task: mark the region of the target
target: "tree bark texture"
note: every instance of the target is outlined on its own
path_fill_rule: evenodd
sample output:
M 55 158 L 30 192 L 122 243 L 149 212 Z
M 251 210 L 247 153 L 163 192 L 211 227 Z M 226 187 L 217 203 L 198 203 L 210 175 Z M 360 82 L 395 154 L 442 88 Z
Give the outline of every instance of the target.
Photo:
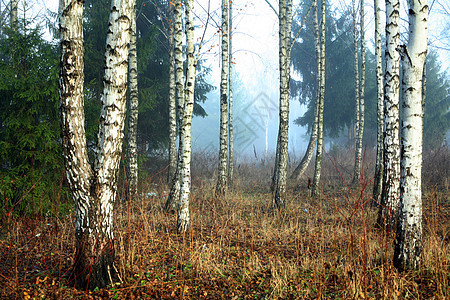
M 402 84 L 401 121 L 401 163 L 400 204 L 394 255 L 394 266 L 399 270 L 418 269 L 421 263 L 423 250 L 422 221 L 422 197 L 421 184 L 423 128 L 423 108 L 422 104 L 423 70 L 427 53 L 427 34 L 428 0 L 409 0 L 409 38 L 407 46 L 402 47 L 401 55 L 403 71 Z
M 60 0 L 61 56 L 60 87 L 63 148 L 67 177 L 75 204 L 76 222 L 76 252 L 71 277 L 76 286 L 83 289 L 88 288 L 103 287 L 113 282 L 115 275 L 114 268 L 113 203 L 116 197 L 118 171 L 121 155 L 126 103 L 128 53 L 130 38 L 131 12 L 134 7 L 134 1 L 112 1 L 105 55 L 105 65 L 104 88 L 102 96 L 102 109 L 97 150 L 93 170 L 90 166 L 88 159 L 84 126 L 83 95 L 83 55 L 82 17 L 83 1 Z
M 228 137 L 228 181 L 231 185 L 233 181 L 234 169 L 234 151 L 233 128 L 233 77 L 232 75 L 233 69 L 232 38 L 233 29 L 232 24 L 232 0 L 229 3 L 229 28 L 228 32 L 229 38 L 229 55 L 228 64 L 229 68 L 228 73 L 228 129 L 229 132 Z
M 360 0 L 360 55 L 361 63 L 359 91 L 359 110 L 358 124 L 357 128 L 358 128 L 356 139 L 355 158 L 355 163 L 353 183 L 358 184 L 361 179 L 362 155 L 363 138 L 365 115 L 365 33 L 364 10 L 364 0 Z
M 167 182 L 171 184 L 176 172 L 177 166 L 177 131 L 176 108 L 176 93 L 175 70 L 174 43 L 174 36 L 175 32 L 174 28 L 175 24 L 172 22 L 169 26 L 169 165 Z M 169 3 L 169 11 L 170 19 L 172 19 L 174 15 L 172 6 Z
M 358 24 L 357 20 L 358 16 L 357 11 L 358 3 L 356 0 L 352 0 L 353 28 L 353 39 L 354 71 L 355 93 L 355 119 L 354 123 L 355 127 L 355 138 L 354 142 L 355 148 L 355 160 L 354 171 L 353 184 L 359 182 L 359 178 L 360 160 L 359 151 L 358 147 L 359 143 L 358 139 L 360 127 L 360 102 L 359 67 L 358 42 Z
M 176 103 L 178 111 L 178 123 L 181 125 L 183 113 L 183 109 L 185 100 L 185 78 L 183 68 L 183 38 L 182 13 L 183 15 L 182 6 L 182 1 L 180 0 L 175 1 L 174 16 L 174 22 L 175 20 L 174 29 L 175 33 L 174 38 L 174 49 L 175 69 Z M 180 180 L 181 176 L 180 172 L 182 156 L 181 153 L 183 152 L 182 145 L 181 128 L 179 131 L 179 142 L 176 171 L 171 183 L 171 188 L 165 206 L 166 211 L 175 213 L 177 209 L 177 205 L 180 195 L 180 187 L 181 189 Z
M 383 111 L 384 107 L 383 78 L 382 68 L 381 45 L 381 23 L 380 19 L 381 15 L 381 9 L 379 6 L 378 0 L 374 0 L 375 28 L 375 45 L 376 67 L 377 100 L 377 140 L 376 161 L 373 192 L 373 199 L 374 203 L 380 203 L 380 199 L 382 191 L 383 165 L 383 132 L 384 124 Z
M 225 194 L 227 188 L 227 184 L 228 144 L 228 97 L 227 93 L 228 85 L 228 73 L 229 69 L 228 65 L 229 61 L 228 48 L 228 0 L 222 0 L 222 65 L 220 89 L 220 134 L 219 146 L 220 144 L 219 153 L 218 178 L 216 189 L 216 196 L 221 196 Z
M 292 21 L 292 0 L 279 0 L 279 57 L 280 79 L 280 96 L 279 121 L 278 144 L 277 148 L 278 154 L 277 166 L 275 169 L 277 173 L 275 177 L 275 207 L 280 208 L 285 207 L 286 197 L 287 169 L 288 149 L 289 112 L 290 88 L 290 53 Z
M 193 111 L 194 101 L 195 73 L 196 63 L 194 55 L 194 34 L 193 11 L 193 0 L 186 0 L 186 27 L 187 49 L 187 75 L 185 100 L 184 105 L 180 129 L 181 133 L 182 149 L 181 155 L 182 157 L 181 162 L 179 162 L 180 174 L 180 195 L 178 203 L 177 216 L 177 228 L 178 232 L 186 232 L 190 225 L 189 200 L 190 195 L 191 177 L 190 169 L 191 159 L 191 127 Z
M 320 64 L 321 70 L 320 77 L 321 75 L 320 84 L 320 99 L 318 117 L 318 136 L 316 152 L 315 171 L 313 181 L 312 191 L 312 195 L 318 195 L 319 191 L 319 187 L 321 171 L 321 167 L 323 147 L 323 115 L 324 105 L 325 83 L 325 46 L 326 6 L 326 1 L 322 0 L 322 7 L 321 11 L 322 15 L 321 30 L 321 38 L 320 36 L 321 43 L 320 48 L 321 46 L 320 57 L 321 55 Z
M 400 194 L 399 184 L 400 180 L 400 159 L 399 136 L 399 55 L 397 48 L 399 44 L 399 11 L 400 5 L 399 0 L 386 0 L 386 42 L 385 57 L 386 61 L 384 91 L 384 117 L 383 154 L 384 158 L 383 167 L 383 177 L 381 203 L 377 222 L 380 227 L 389 230 L 391 221 L 395 220 L 397 216 Z
M 137 137 L 138 115 L 138 107 L 139 103 L 138 94 L 138 85 L 137 62 L 137 53 L 136 38 L 137 34 L 136 29 L 136 11 L 134 7 L 131 18 L 132 24 L 131 31 L 129 55 L 129 63 L 128 67 L 129 71 L 129 111 L 128 134 L 128 166 L 129 196 L 133 199 L 137 192 L 138 184 L 138 160 Z

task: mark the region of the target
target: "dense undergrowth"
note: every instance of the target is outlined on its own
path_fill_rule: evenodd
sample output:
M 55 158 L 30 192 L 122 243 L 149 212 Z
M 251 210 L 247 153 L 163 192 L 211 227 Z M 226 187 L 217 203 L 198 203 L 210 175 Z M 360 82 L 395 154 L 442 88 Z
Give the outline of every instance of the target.
M 142 194 L 136 200 L 122 200 L 116 204 L 115 236 L 116 240 L 116 266 L 119 276 L 118 283 L 107 288 L 85 291 L 75 290 L 67 279 L 74 253 L 74 220 L 71 212 L 54 218 L 53 214 L 21 217 L 6 213 L 1 216 L 0 235 L 0 298 L 15 299 L 140 299 L 145 298 L 172 299 L 184 298 L 189 299 L 314 299 L 318 298 L 343 299 L 442 299 L 450 297 L 449 280 L 449 248 L 450 207 L 448 192 L 448 149 L 424 159 L 424 251 L 423 264 L 420 270 L 400 273 L 392 266 L 394 231 L 384 233 L 374 227 L 377 210 L 369 204 L 372 191 L 373 166 L 365 164 L 364 176 L 360 186 L 349 188 L 345 182 L 351 178 L 352 155 L 337 150 L 327 155 L 323 170 L 321 194 L 318 198 L 310 198 L 307 177 L 313 173 L 309 169 L 301 184 L 291 187 L 286 208 L 280 212 L 272 209 L 272 197 L 268 189 L 273 161 L 256 157 L 253 163 L 237 164 L 235 181 L 224 199 L 214 198 L 214 156 L 203 153 L 194 157 L 191 205 L 192 226 L 188 233 L 180 235 L 175 232 L 176 217 L 165 213 L 163 207 L 168 189 L 164 182 L 164 173 L 148 178 L 141 184 Z M 291 166 L 296 165 L 292 158 Z

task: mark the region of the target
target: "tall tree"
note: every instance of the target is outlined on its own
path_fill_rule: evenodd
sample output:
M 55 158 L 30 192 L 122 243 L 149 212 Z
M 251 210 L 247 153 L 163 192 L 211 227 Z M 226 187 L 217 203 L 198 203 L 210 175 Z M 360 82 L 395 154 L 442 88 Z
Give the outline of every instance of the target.
M 357 10 L 358 3 L 356 0 L 352 0 L 352 5 L 353 27 L 353 45 L 354 67 L 354 79 L 355 91 L 354 95 L 355 103 L 355 109 L 354 124 L 352 134 L 354 134 L 355 139 L 354 140 L 354 145 L 355 151 L 357 148 L 357 143 L 356 136 L 358 135 L 359 127 L 359 116 L 360 118 L 359 109 L 359 98 L 360 94 L 359 81 L 359 66 L 358 43 L 358 28 L 357 24 L 358 24 L 357 20 L 358 14 L 357 15 L 358 8 Z M 357 159 L 355 159 L 355 164 L 357 163 Z M 354 154 L 357 155 L 357 150 Z
M 402 68 L 403 72 L 402 83 L 402 100 L 401 105 L 402 109 L 401 140 L 401 172 L 399 217 L 394 255 L 394 266 L 401 271 L 409 269 L 418 269 L 421 263 L 423 249 L 422 228 L 422 194 L 421 187 L 423 114 L 422 95 L 424 66 L 427 53 L 428 0 L 409 0 L 409 34 L 408 45 L 401 47 Z
M 321 22 L 320 49 L 320 64 L 321 68 L 320 77 L 321 75 L 320 82 L 319 91 L 320 95 L 318 113 L 318 133 L 315 166 L 315 170 L 313 180 L 312 195 L 318 195 L 319 191 L 318 185 L 319 186 L 321 171 L 321 167 L 323 139 L 323 112 L 324 108 L 325 86 L 325 39 L 326 17 L 326 1 L 322 0 L 322 6 L 321 10 L 322 16 Z
M 228 33 L 229 41 L 229 51 L 228 67 L 229 65 L 228 75 L 229 79 L 228 80 L 228 132 L 229 130 L 228 139 L 228 182 L 232 184 L 234 172 L 234 151 L 233 128 L 233 54 L 232 43 L 233 25 L 232 2 L 234 1 L 229 1 L 229 29 Z
M 10 3 L 10 24 L 11 28 L 13 31 L 17 31 L 18 13 L 18 0 L 11 0 Z
M 383 160 L 383 177 L 381 203 L 377 222 L 380 227 L 385 228 L 384 226 L 389 225 L 391 220 L 394 220 L 397 215 L 398 207 L 400 196 L 399 184 L 400 180 L 400 159 L 399 136 L 399 54 L 397 49 L 399 44 L 399 9 L 400 5 L 399 0 L 386 0 L 386 40 L 385 59 L 386 63 L 384 83 L 384 113 Z
M 275 207 L 280 208 L 285 206 L 287 171 L 288 145 L 289 115 L 290 89 L 290 57 L 292 22 L 292 0 L 279 0 L 279 59 L 280 79 L 279 124 L 277 147 L 277 155 L 276 164 L 274 170 L 275 184 L 274 188 L 275 198 Z
M 218 179 L 216 187 L 216 195 L 220 196 L 225 194 L 227 187 L 227 182 L 228 176 L 227 172 L 228 156 L 228 79 L 229 72 L 228 35 L 228 6 L 229 0 L 222 0 L 222 43 L 221 49 L 222 51 L 222 68 L 221 72 L 220 95 L 220 136 L 219 143 L 220 147 L 219 152 Z
M 359 91 L 359 97 L 357 97 L 358 101 L 356 102 L 357 108 L 357 118 L 356 116 L 357 127 L 355 145 L 355 160 L 354 171 L 353 184 L 359 183 L 361 176 L 362 150 L 363 135 L 364 131 L 365 103 L 364 104 L 365 96 L 365 71 L 366 66 L 365 61 L 365 35 L 364 12 L 364 0 L 360 0 L 359 10 L 360 14 L 360 49 L 361 65 L 360 76 L 358 73 L 356 68 L 356 80 L 360 82 L 357 86 Z M 356 48 L 355 63 L 357 65 L 357 58 L 358 52 Z
M 179 149 L 179 156 L 182 160 L 178 162 L 180 171 L 180 197 L 178 202 L 177 217 L 177 228 L 178 232 L 186 232 L 190 225 L 189 203 L 191 179 L 190 167 L 191 161 L 191 126 L 194 104 L 195 71 L 198 57 L 195 57 L 194 48 L 193 0 L 186 0 L 186 33 L 187 55 L 187 67 L 186 90 L 184 106 L 182 112 L 182 118 L 180 126 L 180 137 L 181 141 Z
M 381 23 L 380 19 L 381 15 L 381 9 L 378 2 L 380 0 L 374 0 L 375 28 L 375 45 L 376 67 L 376 75 L 377 97 L 377 142 L 376 159 L 373 194 L 374 203 L 379 203 L 382 189 L 383 159 L 383 132 L 384 124 L 383 111 L 384 105 L 383 100 L 384 96 L 383 91 L 383 77 L 382 68 L 381 45 Z
M 113 282 L 115 275 L 114 260 L 113 205 L 117 192 L 117 180 L 122 147 L 126 100 L 128 50 L 130 39 L 131 16 L 135 1 L 126 1 L 112 0 L 105 54 L 105 71 L 102 96 L 102 106 L 96 154 L 93 169 L 89 165 L 85 137 L 83 103 L 83 60 L 84 56 L 82 26 L 83 1 L 60 0 L 61 61 L 60 66 L 60 88 L 63 147 L 67 177 L 75 204 L 76 222 L 76 253 L 71 275 L 77 287 L 84 288 L 103 287 Z
M 174 35 L 175 33 L 173 16 L 174 18 L 174 10 L 172 6 L 169 1 L 169 66 L 169 133 L 169 160 L 168 181 L 170 184 L 174 177 L 176 172 L 177 160 L 177 148 L 176 144 L 177 138 L 177 131 L 176 108 L 176 93 L 175 70 L 174 43 Z
M 131 17 L 131 32 L 129 54 L 129 61 L 128 65 L 129 75 L 129 108 L 128 131 L 128 164 L 129 196 L 133 197 L 137 193 L 138 183 L 138 156 L 137 139 L 138 117 L 138 107 L 139 103 L 138 92 L 137 47 L 136 36 L 137 38 L 136 19 L 136 9 L 134 6 Z
M 182 9 L 182 0 L 175 1 L 174 16 L 174 28 L 175 32 L 174 37 L 175 80 L 177 99 L 176 97 L 176 102 L 178 113 L 178 122 L 181 127 L 185 97 L 185 88 L 184 84 L 185 78 L 183 68 L 183 50 L 182 46 L 183 42 Z M 173 179 L 172 180 L 170 192 L 165 205 L 167 211 L 175 212 L 177 203 L 180 196 L 181 161 L 182 143 L 181 129 L 180 127 L 179 136 L 179 146 L 177 158 L 177 168 Z

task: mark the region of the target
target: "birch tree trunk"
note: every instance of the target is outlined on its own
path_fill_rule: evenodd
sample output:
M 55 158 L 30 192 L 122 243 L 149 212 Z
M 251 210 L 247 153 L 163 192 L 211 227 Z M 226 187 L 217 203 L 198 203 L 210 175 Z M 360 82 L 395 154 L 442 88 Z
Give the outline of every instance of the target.
M 362 147 L 364 127 L 365 113 L 365 48 L 365 33 L 364 10 L 364 0 L 360 0 L 360 42 L 361 64 L 361 69 L 359 89 L 359 107 L 358 128 L 356 141 L 355 158 L 355 163 L 353 183 L 358 184 L 361 179 L 362 153 Z
M 319 91 L 320 87 L 321 72 L 320 55 L 320 39 L 319 35 L 318 12 L 318 5 L 317 0 L 314 0 L 314 17 L 315 39 L 315 49 L 317 64 L 317 87 L 316 96 L 315 115 L 313 125 L 311 131 L 310 139 L 304 156 L 299 164 L 296 168 L 290 178 L 293 179 L 297 182 L 299 181 L 301 176 L 304 172 L 308 166 L 313 156 L 317 141 L 318 120 L 318 116 L 320 101 L 320 95 Z
M 418 269 L 421 263 L 423 250 L 422 233 L 422 197 L 421 184 L 423 128 L 423 115 L 422 96 L 423 71 L 427 53 L 427 34 L 428 0 L 409 0 L 409 38 L 407 46 L 402 47 L 402 61 L 403 73 L 402 96 L 401 151 L 401 163 L 400 204 L 394 255 L 394 266 L 399 270 Z
M 229 65 L 228 75 L 229 79 L 228 80 L 228 129 L 229 133 L 228 138 L 228 156 L 229 154 L 228 161 L 228 181 L 231 185 L 233 181 L 234 169 L 234 151 L 233 146 L 234 148 L 233 133 L 233 78 L 232 74 L 233 70 L 233 63 L 232 58 L 233 60 L 232 49 L 232 35 L 233 31 L 232 22 L 232 1 L 229 1 L 229 28 L 228 32 L 229 36 L 229 52 L 228 67 Z
M 218 180 L 216 188 L 216 196 L 221 196 L 225 194 L 227 187 L 227 168 L 228 160 L 227 156 L 228 150 L 228 102 L 227 90 L 228 76 L 228 57 L 229 59 L 228 50 L 228 0 L 222 0 L 222 65 L 220 91 L 220 142 L 219 156 L 218 175 Z
M 175 24 L 174 28 L 175 32 L 174 39 L 174 50 L 175 66 L 176 98 L 180 127 L 182 122 L 183 110 L 185 100 L 184 81 L 185 81 L 183 67 L 183 54 L 182 45 L 183 41 L 182 22 L 182 1 L 180 0 L 175 1 L 174 16 Z M 182 157 L 181 153 L 183 152 L 182 145 L 183 147 L 181 128 L 180 128 L 179 135 L 179 146 L 177 160 L 177 166 L 175 174 L 172 180 L 171 187 L 165 206 L 166 211 L 174 213 L 176 211 L 177 205 L 180 195 L 180 187 L 181 189 L 180 181 L 181 175 L 180 173 L 182 161 Z
M 395 219 L 397 215 L 400 195 L 399 185 L 400 179 L 400 158 L 399 135 L 399 54 L 397 49 L 399 44 L 399 9 L 400 5 L 399 0 L 386 0 L 386 46 L 385 55 L 386 61 L 384 89 L 384 117 L 383 156 L 384 160 L 383 165 L 383 177 L 381 203 L 377 222 L 380 227 L 389 230 L 391 220 Z
M 322 11 L 321 9 L 322 17 L 321 38 L 320 64 L 321 70 L 320 77 L 321 75 L 320 84 L 320 99 L 318 115 L 318 136 L 316 153 L 315 170 L 313 181 L 312 191 L 312 195 L 318 195 L 319 191 L 318 187 L 320 180 L 321 170 L 323 139 L 323 114 L 324 104 L 325 82 L 325 46 L 326 12 L 326 1 L 322 0 Z
M 194 55 L 194 36 L 193 9 L 193 0 L 186 0 L 186 27 L 187 49 L 187 70 L 186 95 L 180 129 L 181 133 L 181 145 L 182 152 L 180 152 L 182 157 L 181 164 L 179 161 L 180 177 L 180 197 L 178 202 L 177 219 L 177 228 L 178 232 L 186 232 L 190 225 L 189 200 L 190 195 L 191 177 L 190 169 L 191 159 L 191 125 L 193 112 L 194 100 L 195 74 L 196 63 Z
M 376 161 L 373 192 L 373 203 L 380 203 L 381 192 L 382 190 L 383 166 L 383 131 L 384 125 L 383 110 L 384 106 L 383 99 L 384 98 L 383 89 L 382 61 L 381 54 L 381 23 L 380 19 L 381 15 L 381 9 L 379 6 L 378 0 L 374 0 L 375 28 L 375 45 L 376 67 L 377 100 L 377 142 Z
M 83 97 L 83 56 L 82 16 L 83 6 L 82 1 L 60 0 L 61 57 L 60 87 L 63 146 L 66 170 L 70 188 L 75 202 L 76 224 L 76 252 L 71 277 L 77 287 L 93 289 L 97 287 L 103 287 L 113 282 L 115 277 L 114 265 L 113 204 L 116 197 L 118 172 L 121 155 L 126 104 L 127 76 L 131 21 L 130 17 L 134 8 L 134 1 L 112 1 L 106 44 L 104 87 L 102 95 L 102 108 L 96 155 L 93 170 L 89 165 L 87 153 L 84 124 Z
M 137 192 L 138 182 L 138 170 L 137 147 L 137 137 L 138 115 L 138 106 L 139 102 L 138 97 L 138 85 L 137 62 L 137 53 L 136 38 L 137 34 L 136 29 L 136 10 L 134 6 L 131 17 L 132 24 L 131 29 L 129 56 L 129 62 L 128 66 L 129 70 L 129 108 L 128 139 L 128 155 L 129 165 L 128 169 L 129 177 L 128 175 L 129 185 L 129 195 L 133 200 Z
M 289 112 L 290 88 L 290 52 L 291 38 L 292 16 L 292 0 L 279 0 L 279 48 L 280 82 L 280 90 L 279 127 L 277 149 L 278 154 L 277 165 L 275 168 L 275 184 L 274 188 L 275 196 L 275 207 L 280 208 L 285 206 L 286 198 L 287 167 L 288 149 Z
M 355 119 L 354 123 L 355 127 L 355 138 L 354 142 L 355 148 L 355 155 L 354 176 L 352 182 L 354 184 L 359 181 L 360 159 L 360 153 L 358 147 L 359 143 L 358 139 L 360 127 L 360 103 L 359 68 L 358 42 L 358 36 L 357 7 L 358 5 L 356 0 L 352 0 L 353 14 L 353 41 L 354 49 L 353 47 L 354 61 L 354 71 L 355 93 Z
M 16 32 L 17 32 L 18 19 L 18 0 L 11 0 L 10 3 L 10 25 L 13 31 Z
M 167 182 L 171 184 L 174 179 L 177 167 L 177 148 L 176 144 L 177 140 L 177 131 L 176 108 L 176 94 L 175 71 L 174 42 L 174 36 L 175 32 L 174 28 L 175 24 L 173 23 L 169 25 L 169 165 Z M 170 19 L 172 19 L 174 15 L 172 6 L 169 3 L 169 11 Z

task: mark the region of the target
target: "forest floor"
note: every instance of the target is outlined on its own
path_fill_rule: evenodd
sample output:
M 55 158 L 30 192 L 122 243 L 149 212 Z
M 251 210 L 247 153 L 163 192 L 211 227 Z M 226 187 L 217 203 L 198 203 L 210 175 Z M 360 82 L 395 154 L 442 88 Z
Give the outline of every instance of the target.
M 161 178 L 153 177 L 146 181 L 145 192 L 133 201 L 118 201 L 115 208 L 116 268 L 120 278 L 116 284 L 92 291 L 75 290 L 67 277 L 74 255 L 74 218 L 72 214 L 56 217 L 34 216 L 2 216 L 0 226 L 0 299 L 7 299 L 181 299 L 319 299 L 446 299 L 450 298 L 449 277 L 450 246 L 449 242 L 450 210 L 448 187 L 448 151 L 441 164 L 423 173 L 426 178 L 423 200 L 424 212 L 424 247 L 423 264 L 419 270 L 400 273 L 392 266 L 394 229 L 385 231 L 375 228 L 377 209 L 370 205 L 372 190 L 371 176 L 364 175 L 360 185 L 349 189 L 344 181 L 350 177 L 350 165 L 337 157 L 330 157 L 323 170 L 323 185 L 319 197 L 310 197 L 306 179 L 297 189 L 290 188 L 285 209 L 278 211 L 271 209 L 273 199 L 268 187 L 271 173 L 269 163 L 261 159 L 254 163 L 236 166 L 236 181 L 223 199 L 214 198 L 213 170 L 216 165 L 194 157 L 191 203 L 191 228 L 184 236 L 175 232 L 176 216 L 165 213 L 163 207 L 168 189 Z M 374 169 L 369 165 L 367 172 Z

